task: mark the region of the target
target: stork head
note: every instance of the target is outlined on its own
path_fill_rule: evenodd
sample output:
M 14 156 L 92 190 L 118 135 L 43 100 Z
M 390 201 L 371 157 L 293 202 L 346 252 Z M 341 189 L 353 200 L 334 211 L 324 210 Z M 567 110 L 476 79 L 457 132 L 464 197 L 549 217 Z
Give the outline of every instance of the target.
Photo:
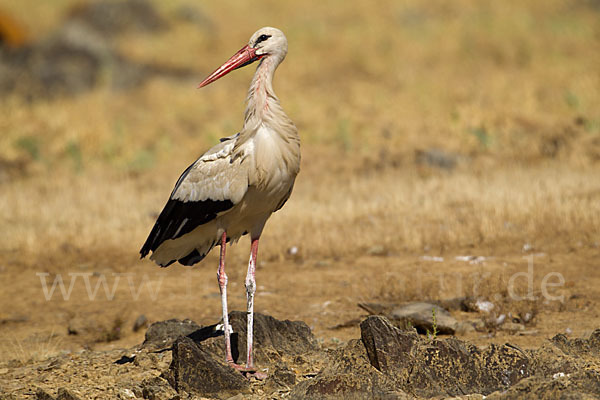
M 276 28 L 270 27 L 265 27 L 260 29 L 252 35 L 248 44 L 248 47 L 255 49 L 255 53 L 258 57 L 271 56 L 276 56 L 281 62 L 287 53 L 287 40 L 283 32 Z
M 287 53 L 287 40 L 284 34 L 278 29 L 270 27 L 264 27 L 255 32 L 250 39 L 248 44 L 241 49 L 220 67 L 201 82 L 197 88 L 203 87 L 226 75 L 230 72 L 234 70 L 250 64 L 265 57 L 274 57 L 277 65 L 282 61 Z

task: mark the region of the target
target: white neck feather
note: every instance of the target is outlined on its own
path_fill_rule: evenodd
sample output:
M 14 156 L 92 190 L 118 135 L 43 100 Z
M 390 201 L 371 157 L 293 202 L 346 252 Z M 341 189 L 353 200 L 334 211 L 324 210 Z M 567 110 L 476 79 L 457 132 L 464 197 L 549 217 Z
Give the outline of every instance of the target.
M 247 106 L 245 112 L 245 117 L 244 128 L 252 130 L 262 124 L 272 125 L 272 123 L 277 123 L 279 119 L 287 120 L 288 118 L 283 111 L 278 98 L 273 89 L 272 82 L 275 71 L 281 61 L 278 57 L 272 56 L 267 56 L 260 61 L 250 86 L 247 98 Z
M 285 113 L 272 87 L 272 81 L 275 70 L 284 57 L 268 56 L 263 58 L 257 68 L 248 93 L 244 125 L 234 147 L 234 152 L 242 148 L 244 143 L 253 138 L 263 128 L 273 136 L 269 140 L 276 140 L 282 155 L 282 161 L 290 172 L 295 176 L 299 170 L 300 156 L 300 140 L 296 127 L 291 120 Z M 261 167 L 272 154 L 265 154 L 264 161 L 257 150 L 256 154 L 257 170 L 266 169 Z

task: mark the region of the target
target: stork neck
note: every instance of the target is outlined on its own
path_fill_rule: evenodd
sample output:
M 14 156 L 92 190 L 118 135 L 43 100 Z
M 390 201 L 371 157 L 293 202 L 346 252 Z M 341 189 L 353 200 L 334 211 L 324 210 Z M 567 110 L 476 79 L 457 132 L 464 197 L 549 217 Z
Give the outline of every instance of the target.
M 272 116 L 275 109 L 280 109 L 279 101 L 272 87 L 272 81 L 275 70 L 280 62 L 271 56 L 267 56 L 260 61 L 250 86 L 247 99 L 247 105 L 245 113 L 245 127 L 249 127 L 253 125 L 263 123 Z

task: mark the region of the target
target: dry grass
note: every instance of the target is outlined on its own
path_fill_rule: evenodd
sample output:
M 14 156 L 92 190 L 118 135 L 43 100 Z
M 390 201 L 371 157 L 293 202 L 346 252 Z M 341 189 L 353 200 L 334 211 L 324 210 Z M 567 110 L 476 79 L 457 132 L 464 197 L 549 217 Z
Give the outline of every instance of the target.
M 276 88 L 286 110 L 299 127 L 303 140 L 303 169 L 291 202 L 271 220 L 264 236 L 263 257 L 282 258 L 289 246 L 298 246 L 304 257 L 339 257 L 373 251 L 386 253 L 483 245 L 500 241 L 519 243 L 551 240 L 559 235 L 566 241 L 591 243 L 600 240 L 600 181 L 596 178 L 600 156 L 600 40 L 600 13 L 592 1 L 530 1 L 526 3 L 461 1 L 450 4 L 425 4 L 417 1 L 355 4 L 310 1 L 294 5 L 271 1 L 263 4 L 224 2 L 204 6 L 202 10 L 215 24 L 209 31 L 176 21 L 165 35 L 129 36 L 117 42 L 120 49 L 135 58 L 198 68 L 199 79 L 236 50 L 257 27 L 268 24 L 282 28 L 288 36 L 291 51 L 277 75 Z M 133 259 L 178 174 L 219 137 L 233 133 L 242 122 L 243 99 L 251 71 L 244 70 L 203 91 L 195 91 L 193 82 L 155 81 L 133 91 L 116 93 L 105 87 L 74 98 L 27 104 L 15 98 L 0 99 L 0 161 L 19 170 L 2 183 L 0 202 L 0 260 L 39 259 L 68 248 L 94 255 L 107 248 Z M 8 5 L 39 37 L 48 33 L 63 13 L 63 9 L 22 0 Z M 434 147 L 457 153 L 462 161 L 453 172 L 414 165 L 415 151 Z M 182 1 L 158 5 L 171 18 Z
M 586 172 L 546 167 L 530 169 L 516 168 L 476 175 L 469 172 L 434 175 L 423 179 L 414 172 L 403 172 L 393 169 L 373 174 L 349 176 L 340 181 L 334 175 L 311 181 L 309 173 L 299 180 L 295 195 L 285 209 L 274 215 L 264 235 L 263 256 L 269 259 L 282 257 L 290 246 L 298 246 L 303 258 L 355 256 L 370 251 L 381 253 L 416 252 L 425 250 L 442 251 L 449 248 L 483 246 L 500 241 L 516 242 L 517 248 L 525 243 L 541 243 L 559 236 L 566 245 L 584 241 L 587 245 L 597 241 L 600 224 L 600 185 L 594 171 Z M 104 250 L 113 250 L 119 256 L 136 253 L 166 196 L 172 179 L 169 174 L 134 176 L 123 174 L 115 176 L 100 173 L 71 177 L 35 178 L 14 182 L 6 186 L 1 205 L 4 238 L 0 243 L 2 254 L 20 258 L 25 254 L 41 256 L 76 248 L 79 253 L 97 254 Z
M 24 340 L 15 336 L 7 338 L 0 343 L 0 360 L 15 360 L 18 364 L 23 365 L 33 361 L 41 361 L 57 355 L 61 352 L 61 348 L 64 344 L 64 339 L 53 331 L 51 332 L 41 332 L 36 335 L 33 335 L 26 340 Z

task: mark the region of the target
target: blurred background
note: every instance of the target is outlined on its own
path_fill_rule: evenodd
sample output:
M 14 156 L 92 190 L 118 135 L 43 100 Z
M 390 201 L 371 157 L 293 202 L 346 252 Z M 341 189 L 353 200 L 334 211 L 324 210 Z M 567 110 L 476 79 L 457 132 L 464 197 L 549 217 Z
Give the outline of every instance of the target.
M 600 2 L 596 0 L 380 2 L 314 1 L 213 2 L 130 0 L 4 1 L 0 2 L 0 222 L 1 328 L 17 339 L 5 340 L 7 357 L 14 357 L 12 340 L 33 345 L 22 358 L 37 354 L 40 341 L 58 348 L 123 340 L 134 343 L 141 338 L 128 327 L 142 313 L 152 320 L 181 316 L 212 324 L 219 314 L 214 254 L 194 269 L 194 302 L 178 299 L 185 269 L 176 266 L 160 271 L 151 262 L 138 260 L 138 251 L 182 170 L 222 137 L 236 133 L 243 123 L 244 97 L 255 67 L 244 68 L 200 91 L 195 85 L 247 42 L 251 34 L 262 26 L 278 27 L 288 36 L 289 54 L 278 70 L 273 84 L 286 112 L 298 126 L 302 140 L 303 163 L 294 194 L 284 209 L 273 216 L 263 234 L 258 275 L 259 294 L 256 309 L 279 317 L 304 319 L 323 337 L 356 335 L 355 327 L 341 333 L 328 328 L 360 314 L 355 302 L 452 297 L 457 290 L 431 284 L 421 291 L 397 282 L 418 266 L 435 282 L 439 271 L 471 271 L 472 266 L 457 263 L 423 264 L 422 258 L 475 253 L 506 258 L 488 266 L 495 276 L 523 267 L 522 254 L 555 251 L 557 263 L 547 266 L 566 275 L 567 287 L 599 297 L 591 260 L 600 253 Z M 133 300 L 125 286 L 117 288 L 117 301 L 44 299 L 37 273 L 64 274 L 83 271 L 98 274 L 134 272 L 162 285 L 160 302 Z M 248 242 L 244 240 L 230 252 L 233 309 L 244 308 L 243 280 Z M 89 327 L 88 334 L 68 335 L 67 327 L 75 321 Z M 498 293 L 506 281 L 496 278 L 488 283 L 490 293 Z M 85 295 L 84 284 L 75 284 L 73 298 Z

